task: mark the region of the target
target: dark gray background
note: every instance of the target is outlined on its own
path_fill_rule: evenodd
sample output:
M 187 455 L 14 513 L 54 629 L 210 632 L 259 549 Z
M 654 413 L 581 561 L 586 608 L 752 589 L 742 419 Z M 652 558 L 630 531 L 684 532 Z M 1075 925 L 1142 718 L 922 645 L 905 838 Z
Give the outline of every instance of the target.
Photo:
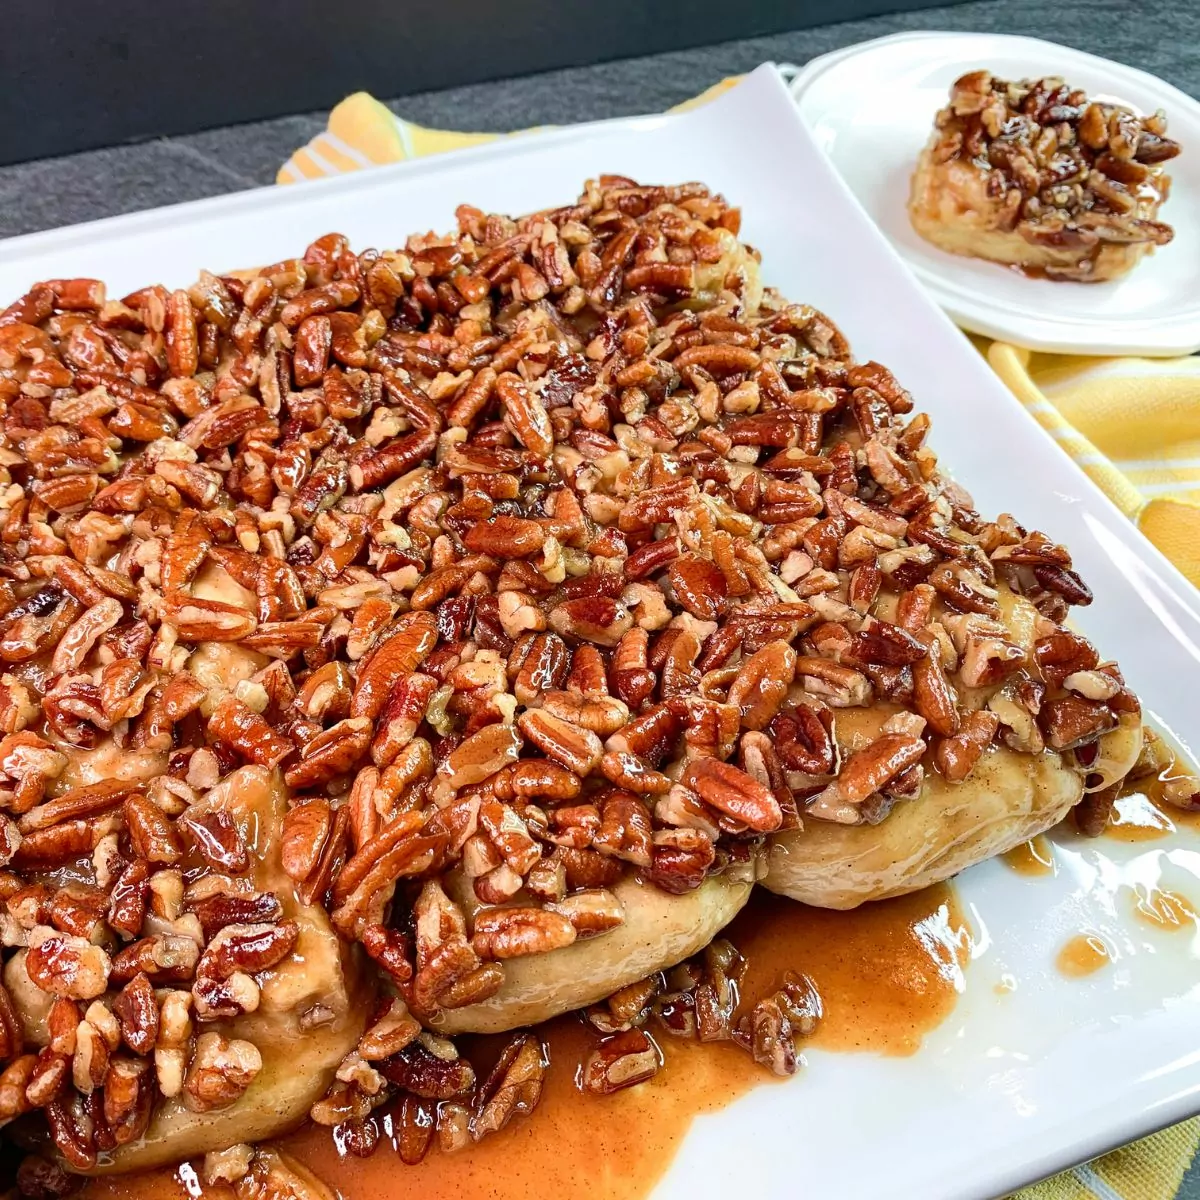
M 543 123 L 562 123 L 660 110 L 684 100 L 728 74 L 744 71 L 768 59 L 799 63 L 830 50 L 884 34 L 907 29 L 988 30 L 1042 36 L 1152 71 L 1194 95 L 1200 95 L 1200 4 L 1195 0 L 1161 0 L 1136 6 L 1123 0 L 977 0 L 971 3 L 853 21 L 594 66 L 548 72 L 524 78 L 414 94 L 391 105 L 418 123 L 455 128 L 503 131 Z M 0 237 L 272 183 L 278 168 L 291 152 L 325 126 L 323 111 L 0 168 Z M 403 90 L 404 66 L 396 64 L 396 92 Z M 688 5 L 677 4 L 678 20 L 689 21 Z M 296 70 L 314 69 L 297 61 Z
M 420 123 L 451 128 L 505 131 L 542 123 L 563 123 L 661 110 L 688 98 L 727 75 L 744 71 L 766 60 L 802 62 L 827 51 L 892 32 L 915 29 L 946 29 L 1016 33 L 1047 38 L 1149 70 L 1194 96 L 1200 96 L 1200 4 L 1195 0 L 1166 0 L 1135 5 L 1122 0 L 977 0 L 971 3 L 853 21 L 594 66 L 554 71 L 519 79 L 418 93 L 389 103 L 393 109 Z M 121 146 L 0 168 L 0 237 L 269 184 L 287 156 L 324 127 L 325 113 L 307 113 L 128 146 Z M 1179 1200 L 1200 1200 L 1200 1159 L 1186 1177 Z M 398 84 L 405 77 L 401 63 L 396 74 Z
M 162 0 L 121 0 L 119 7 L 65 0 L 7 5 L 0 47 L 0 110 L 6 118 L 0 137 L 0 163 L 6 164 L 329 107 L 358 88 L 383 96 L 470 84 L 650 54 L 928 6 L 923 0 L 686 0 L 616 0 L 359 0 L 341 10 L 322 0 L 205 0 L 201 3 L 164 4 Z

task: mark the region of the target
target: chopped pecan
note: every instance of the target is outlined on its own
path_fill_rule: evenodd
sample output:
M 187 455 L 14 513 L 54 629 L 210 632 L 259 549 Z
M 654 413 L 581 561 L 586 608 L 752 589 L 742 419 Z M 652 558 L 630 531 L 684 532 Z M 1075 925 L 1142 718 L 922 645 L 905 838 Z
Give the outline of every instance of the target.
M 137 1055 L 147 1055 L 152 1052 L 159 1033 L 159 1009 L 149 978 L 143 973 L 139 973 L 126 985 L 113 1002 L 113 1011 L 120 1024 L 122 1040 Z
M 213 895 L 189 901 L 188 908 L 199 919 L 204 938 L 210 942 L 220 930 L 232 925 L 251 925 L 278 922 L 282 916 L 282 906 L 278 897 L 273 893 L 257 893 L 242 895 L 219 892 Z
M 592 838 L 593 846 L 602 853 L 644 867 L 649 866 L 651 861 L 652 825 L 649 813 L 645 805 L 637 796 L 618 790 L 612 790 L 605 795 L 600 810 L 600 823 Z
M 104 1077 L 103 1104 L 104 1119 L 114 1143 L 119 1146 L 136 1140 L 144 1134 L 149 1124 L 155 1097 L 151 1064 L 145 1059 L 118 1056 L 111 1059 Z
M 438 768 L 439 773 L 456 789 L 480 782 L 516 760 L 520 750 L 521 740 L 515 728 L 511 725 L 493 724 L 484 727 L 456 747 Z
M 716 850 L 712 836 L 702 829 L 690 828 L 656 830 L 654 834 L 649 877 L 663 890 L 676 894 L 682 894 L 701 885 L 716 860 Z
M 423 610 L 406 614 L 384 633 L 369 656 L 360 662 L 352 702 L 351 714 L 355 717 L 376 718 L 382 710 L 395 681 L 414 672 L 432 651 L 437 639 L 436 617 Z
M 1038 723 L 1045 735 L 1047 744 L 1052 750 L 1063 751 L 1078 747 L 1115 728 L 1118 723 L 1117 715 L 1102 702 L 1089 700 L 1070 694 L 1044 702 L 1038 715 Z
M 114 964 L 103 949 L 77 936 L 57 933 L 51 930 L 34 930 L 25 960 L 25 969 L 32 981 L 41 989 L 54 995 L 76 1000 L 91 999 L 104 993 Z
M 200 1034 L 184 1080 L 182 1096 L 185 1106 L 192 1112 L 203 1113 L 227 1107 L 239 1099 L 262 1069 L 262 1055 L 252 1043 L 239 1039 L 227 1039 L 218 1033 L 212 1031 Z
M 145 916 L 149 890 L 150 864 L 144 859 L 135 859 L 122 872 L 113 885 L 109 896 L 107 918 L 110 927 L 125 938 L 134 938 L 140 932 Z
M 621 925 L 625 920 L 624 907 L 614 893 L 606 889 L 591 889 L 579 891 L 547 905 L 548 909 L 566 917 L 574 927 L 579 938 L 588 938 L 608 931 Z
M 519 731 L 544 753 L 581 778 L 590 773 L 599 762 L 604 749 L 595 733 L 539 709 L 527 709 L 518 720 Z
M 721 814 L 756 832 L 769 832 L 779 829 L 784 818 L 778 802 L 770 789 L 731 764 L 707 756 L 690 759 L 685 766 L 681 781 L 696 792 L 704 802 Z
M 757 730 L 765 728 L 780 709 L 795 675 L 796 653 L 786 641 L 774 641 L 759 649 L 743 663 L 728 692 L 728 703 L 738 706 L 742 715 L 742 723 L 747 729 Z
M 248 852 L 241 832 L 232 814 L 224 808 L 202 808 L 197 805 L 185 812 L 179 820 L 179 824 L 189 840 L 205 861 L 216 870 L 238 873 L 246 871 L 249 861 Z
M 318 734 L 304 745 L 300 753 L 300 760 L 285 770 L 285 778 L 289 786 L 300 789 L 317 786 L 349 771 L 367 751 L 372 739 L 372 721 L 362 716 L 348 718 Z
M 1100 836 L 1106 828 L 1122 784 L 1119 782 L 1101 790 L 1087 793 L 1074 808 L 1073 813 L 1077 827 L 1084 836 L 1093 837 Z
M 200 954 L 198 945 L 191 937 L 171 934 L 154 934 L 134 942 L 119 952 L 112 961 L 111 977 L 114 982 L 125 984 L 142 971 L 154 982 L 183 982 L 191 978 Z
M 844 807 L 860 804 L 921 759 L 927 748 L 923 738 L 907 733 L 884 733 L 869 745 L 851 755 L 843 765 L 837 779 L 811 803 L 809 811 L 839 821 Z
M 992 711 L 980 710 L 963 716 L 957 734 L 938 740 L 935 749 L 935 760 L 940 771 L 950 782 L 959 782 L 967 777 L 994 736 L 999 726 L 999 719 Z
M 788 1076 L 795 1073 L 798 1064 L 791 1023 L 778 999 L 773 997 L 758 1002 L 750 1013 L 739 1023 L 738 1033 L 744 1039 L 755 1061 L 765 1066 L 777 1076 Z
M 293 880 L 300 881 L 307 879 L 317 864 L 331 829 L 333 816 L 329 803 L 321 797 L 290 807 L 284 819 L 281 834 L 281 859 L 284 870 Z
M 230 694 L 223 698 L 214 711 L 208 725 L 209 736 L 216 742 L 228 746 L 246 760 L 271 769 L 279 765 L 295 748 L 291 741 L 277 732 L 258 714 Z
M 138 858 L 152 864 L 174 865 L 180 861 L 183 848 L 179 837 L 170 821 L 159 807 L 142 795 L 135 794 L 126 799 L 123 810 L 131 841 Z
M 433 1103 L 413 1096 L 405 1096 L 398 1106 L 393 1119 L 395 1131 L 397 1151 L 401 1161 L 407 1165 L 414 1165 L 422 1161 L 428 1152 L 435 1132 L 436 1112 Z
M 446 1058 L 430 1052 L 421 1040 L 415 1040 L 398 1053 L 380 1063 L 378 1068 L 390 1082 L 420 1098 L 435 1100 L 450 1100 L 469 1094 L 475 1085 L 475 1074 L 470 1064 L 455 1053 L 453 1057 Z
M 24 835 L 48 829 L 61 823 L 70 822 L 102 813 L 120 805 L 138 787 L 134 783 L 116 779 L 108 779 L 74 788 L 25 813 L 17 824 Z
M 390 1003 L 386 1011 L 367 1028 L 359 1042 L 358 1051 L 366 1061 L 376 1061 L 394 1056 L 416 1040 L 421 1031 L 421 1024 L 410 1015 L 407 1008 L 400 999 L 395 998 Z
M 229 924 L 220 929 L 206 947 L 196 967 L 197 975 L 226 980 L 237 971 L 252 975 L 276 965 L 290 954 L 299 936 L 299 928 L 295 922 L 288 920 L 273 924 Z

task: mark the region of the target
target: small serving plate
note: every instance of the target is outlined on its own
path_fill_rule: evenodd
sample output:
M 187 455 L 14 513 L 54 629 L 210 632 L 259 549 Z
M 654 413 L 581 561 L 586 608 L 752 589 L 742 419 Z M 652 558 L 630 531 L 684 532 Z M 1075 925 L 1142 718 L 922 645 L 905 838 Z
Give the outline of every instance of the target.
M 1168 356 L 1200 350 L 1200 102 L 1146 72 L 1040 39 L 995 34 L 914 32 L 871 40 L 812 60 L 790 84 L 804 122 L 851 190 L 940 306 L 964 329 L 1038 350 L 1082 354 Z M 932 128 L 934 114 L 946 103 L 950 84 L 963 73 L 982 68 L 1008 79 L 1057 75 L 1096 98 L 1124 103 L 1143 113 L 1165 110 L 1171 136 L 1183 145 L 1183 153 L 1169 164 L 1173 187 L 1161 217 L 1175 228 L 1176 236 L 1119 281 L 1085 284 L 1034 279 L 1001 265 L 950 254 L 924 241 L 912 230 L 906 209 L 911 173 Z

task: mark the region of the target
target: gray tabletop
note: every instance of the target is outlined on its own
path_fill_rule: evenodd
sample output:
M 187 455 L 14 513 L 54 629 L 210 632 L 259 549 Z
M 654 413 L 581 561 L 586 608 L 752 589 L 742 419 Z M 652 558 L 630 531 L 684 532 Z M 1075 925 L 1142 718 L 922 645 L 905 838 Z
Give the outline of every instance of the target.
M 818 55 L 863 40 L 903 30 L 936 29 L 1002 32 L 1044 37 L 1151 71 L 1192 95 L 1200 97 L 1200 6 L 1193 0 L 1171 0 L 1135 6 L 1122 0 L 978 0 L 972 3 L 844 23 L 592 67 L 550 72 L 527 78 L 419 94 L 389 101 L 390 107 L 414 121 L 437 127 L 498 131 L 663 110 L 690 97 L 727 75 L 745 71 L 766 60 L 802 63 Z M 291 152 L 325 127 L 324 113 L 307 113 L 132 146 L 122 146 L 0 168 L 0 237 L 270 184 Z M 1200 1157 L 1185 1178 L 1179 1200 L 1200 1200 Z

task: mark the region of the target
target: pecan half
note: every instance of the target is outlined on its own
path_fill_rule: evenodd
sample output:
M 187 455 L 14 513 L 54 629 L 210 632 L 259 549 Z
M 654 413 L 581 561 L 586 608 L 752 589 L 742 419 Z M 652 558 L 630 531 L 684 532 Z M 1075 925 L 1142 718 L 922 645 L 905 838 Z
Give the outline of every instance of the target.
M 641 1030 L 633 1029 L 603 1039 L 584 1064 L 581 1083 L 584 1090 L 595 1095 L 607 1095 L 645 1081 L 656 1074 L 660 1065 L 660 1052 L 650 1036 Z
M 472 936 L 472 945 L 481 958 L 502 959 L 549 952 L 572 944 L 577 938 L 576 928 L 569 918 L 557 912 L 539 908 L 514 908 L 485 909 L 476 915 Z
M 782 811 L 776 798 L 767 787 L 731 764 L 707 757 L 692 758 L 685 766 L 681 781 L 696 792 L 704 802 L 722 814 L 756 832 L 771 832 L 780 828 L 783 821 Z

